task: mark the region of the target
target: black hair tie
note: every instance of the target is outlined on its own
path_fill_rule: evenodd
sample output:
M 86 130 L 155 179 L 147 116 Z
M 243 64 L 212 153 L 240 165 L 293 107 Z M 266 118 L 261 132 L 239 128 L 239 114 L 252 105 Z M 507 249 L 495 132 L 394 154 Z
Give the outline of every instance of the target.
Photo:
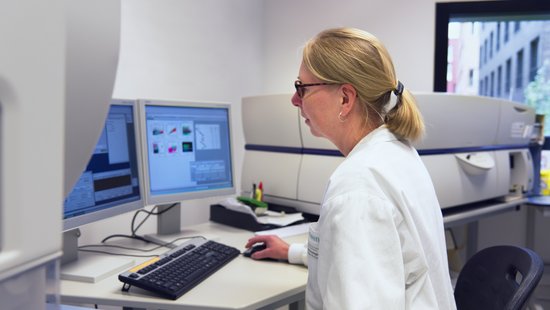
M 399 81 L 397 83 L 396 89 L 393 91 L 395 95 L 399 97 L 400 96 L 402 95 L 404 89 L 404 85 Z

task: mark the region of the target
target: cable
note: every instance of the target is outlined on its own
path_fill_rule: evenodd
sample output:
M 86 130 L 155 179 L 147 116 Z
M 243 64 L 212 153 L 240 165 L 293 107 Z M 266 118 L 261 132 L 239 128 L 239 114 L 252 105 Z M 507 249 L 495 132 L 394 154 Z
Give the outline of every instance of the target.
M 141 255 L 121 253 L 117 253 L 105 251 L 97 250 L 89 250 L 88 248 L 102 247 L 109 248 L 114 248 L 133 251 L 146 252 L 150 252 L 158 249 L 162 247 L 167 247 L 172 244 L 178 241 L 183 240 L 197 238 L 207 239 L 203 236 L 189 236 L 187 237 L 180 237 L 173 240 L 167 243 L 162 243 L 151 242 L 159 245 L 149 249 L 144 249 L 134 248 L 116 245 L 97 244 L 95 245 L 86 245 L 78 247 L 78 251 L 97 253 L 113 255 L 119 256 L 142 257 L 156 257 L 160 255 Z
M 98 248 L 104 247 L 105 248 L 113 248 L 126 250 L 144 252 L 150 252 L 158 249 L 164 246 L 160 245 L 149 249 L 145 249 L 135 248 L 117 245 L 110 245 L 98 244 L 96 245 L 90 245 L 80 246 L 79 249 Z
M 134 239 L 143 241 L 148 243 L 152 241 L 145 238 L 141 236 L 137 235 L 137 231 L 146 221 L 151 215 L 157 216 L 162 214 L 170 210 L 178 204 L 174 203 L 164 210 L 159 212 L 154 212 L 158 207 L 156 204 L 151 211 L 149 211 L 142 209 L 135 212 L 132 219 L 131 224 L 131 235 L 117 234 L 108 236 L 101 241 L 101 244 L 112 238 L 120 237 Z M 137 225 L 139 226 L 135 227 L 135 222 L 139 213 L 145 213 L 148 215 Z
M 142 255 L 130 254 L 120 253 L 116 253 L 105 251 L 95 250 L 79 249 L 79 251 L 86 252 L 96 253 L 105 254 L 116 256 L 136 257 L 156 257 L 159 255 Z
M 154 207 L 152 210 L 153 211 L 140 210 L 136 211 L 132 219 L 131 224 L 131 231 L 132 235 L 136 235 L 137 231 L 146 221 L 151 215 L 155 214 L 154 211 L 155 210 L 159 207 L 155 206 Z M 147 216 L 140 222 L 138 226 L 134 228 L 137 215 L 141 212 L 143 212 L 147 214 Z
M 207 239 L 203 236 L 190 236 L 177 238 L 167 243 L 161 243 L 151 240 L 149 240 L 142 236 L 137 235 L 137 231 L 151 215 L 158 216 L 170 210 L 179 204 L 175 203 L 164 210 L 159 212 L 154 211 L 159 207 L 155 205 L 151 211 L 148 211 L 143 209 L 135 212 L 131 222 L 131 235 L 117 234 L 108 236 L 101 241 L 101 244 L 80 246 L 77 248 L 80 251 L 122 256 L 143 257 L 155 257 L 159 255 L 143 255 L 116 253 L 99 250 L 90 250 L 89 248 L 101 247 L 110 248 L 114 248 L 133 251 L 146 252 L 157 250 L 162 247 L 168 247 L 178 241 L 187 239 L 200 238 Z M 116 245 L 105 244 L 109 239 L 118 237 L 133 239 L 143 241 L 143 242 L 156 244 L 158 246 L 148 249 L 144 249 L 134 248 Z M 138 214 L 142 212 L 148 214 L 135 228 L 135 224 Z
M 114 234 L 116 235 L 111 235 L 105 238 L 100 242 L 103 243 L 104 243 L 110 239 L 115 238 L 126 238 L 138 240 L 148 243 L 152 241 L 148 240 L 141 236 L 136 235 L 132 236 L 133 235 Z
M 155 212 L 154 210 L 158 209 L 158 205 L 155 205 L 153 209 L 150 211 L 144 210 L 140 210 L 136 211 L 132 220 L 131 229 L 132 235 L 135 235 L 137 231 L 145 222 L 151 215 L 155 215 L 156 216 L 161 215 L 166 212 L 167 212 L 179 204 L 176 203 L 171 204 L 168 208 L 164 210 L 159 212 Z M 139 224 L 135 229 L 134 227 L 135 221 L 137 217 L 137 215 L 141 212 L 143 212 L 147 214 L 147 215 Z

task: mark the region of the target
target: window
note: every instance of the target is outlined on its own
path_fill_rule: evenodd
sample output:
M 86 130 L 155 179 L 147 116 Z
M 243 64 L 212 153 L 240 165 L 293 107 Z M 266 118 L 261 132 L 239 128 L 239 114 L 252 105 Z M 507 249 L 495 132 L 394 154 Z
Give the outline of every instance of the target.
M 494 83 L 495 73 L 493 70 L 490 75 L 490 85 L 489 96 L 494 97 Z
M 479 95 L 483 95 L 483 88 L 484 86 L 483 79 L 480 79 L 479 82 L 479 89 L 478 93 Z
M 502 81 L 502 66 L 498 66 L 497 73 L 496 91 L 496 95 L 497 97 L 501 97 L 502 95 L 501 87 Z
M 484 54 L 484 63 L 487 63 L 488 57 L 488 41 L 489 40 L 485 39 L 484 44 L 485 53 Z
M 490 33 L 489 48 L 489 58 L 492 58 L 493 56 L 493 36 L 494 36 L 493 32 Z
M 496 37 L 496 51 L 498 52 L 500 48 L 500 37 L 501 27 L 501 23 L 499 22 L 497 22 Z
M 509 38 L 509 22 L 507 21 L 505 22 L 504 31 L 504 41 L 505 43 L 508 42 Z
M 505 84 L 504 87 L 505 93 L 509 93 L 511 90 L 511 79 L 512 61 L 510 57 L 506 62 Z
M 484 79 L 494 71 L 494 94 L 498 94 L 498 67 L 501 66 L 501 95 L 508 95 L 511 86 L 514 90 L 512 100 L 524 101 L 524 91 L 530 78 L 535 74 L 535 68 L 540 67 L 543 62 L 550 59 L 550 1 L 505 1 L 482 0 L 478 1 L 436 1 L 436 14 L 434 66 L 434 91 L 449 91 L 446 86 L 454 86 L 453 91 L 468 92 L 471 88 L 467 75 L 470 69 L 474 68 L 474 78 L 473 85 L 481 94 L 490 89 Z M 448 48 L 450 44 L 460 46 L 463 52 L 459 53 L 454 49 L 452 67 L 456 79 L 453 84 L 447 84 Z M 521 69 L 521 88 L 516 89 L 515 84 L 518 79 L 516 72 L 517 67 L 516 62 L 519 49 L 523 49 Z M 465 30 L 457 34 L 452 31 L 452 23 Z M 456 78 L 456 72 L 463 72 L 464 78 Z M 530 43 L 539 36 L 538 43 L 533 42 L 532 50 Z M 483 89 L 478 88 L 481 84 L 479 79 L 483 79 Z M 511 60 L 508 68 L 506 63 L 507 59 Z M 537 29 L 541 23 L 542 27 Z
M 483 59 L 482 54 L 483 56 L 484 49 L 482 45 L 480 45 L 479 51 L 480 49 L 479 56 L 480 54 L 479 61 L 479 67 L 481 68 L 483 64 Z
M 522 49 L 517 52 L 516 67 L 516 83 L 515 87 L 518 88 L 524 87 L 523 86 L 523 49 Z
M 473 86 L 474 84 L 474 71 L 475 70 L 471 69 L 469 71 L 469 77 L 468 84 L 469 86 Z
M 531 41 L 530 46 L 530 58 L 529 63 L 530 61 L 529 72 L 529 81 L 534 81 L 537 73 L 538 67 L 538 57 L 539 41 L 539 37 L 538 37 Z

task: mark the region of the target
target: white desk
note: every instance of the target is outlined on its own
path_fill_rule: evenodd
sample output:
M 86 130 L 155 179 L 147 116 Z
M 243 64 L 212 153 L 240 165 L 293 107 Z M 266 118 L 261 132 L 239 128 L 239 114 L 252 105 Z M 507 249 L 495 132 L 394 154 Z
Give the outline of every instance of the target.
M 121 292 L 122 284 L 117 278 L 118 274 L 109 277 L 96 283 L 90 283 L 62 280 L 60 286 L 61 303 L 66 304 L 92 304 L 155 309 L 258 309 L 265 308 L 272 309 L 283 305 L 290 304 L 292 308 L 302 308 L 304 304 L 305 292 L 307 277 L 307 268 L 282 262 L 258 261 L 246 258 L 241 255 L 216 272 L 197 286 L 174 301 L 162 298 L 133 286 L 129 292 Z M 185 229 L 185 234 L 198 235 L 235 247 L 242 251 L 246 242 L 254 233 L 242 230 L 210 222 Z M 285 238 L 289 242 L 305 242 L 306 234 Z M 147 260 L 139 258 L 136 263 Z

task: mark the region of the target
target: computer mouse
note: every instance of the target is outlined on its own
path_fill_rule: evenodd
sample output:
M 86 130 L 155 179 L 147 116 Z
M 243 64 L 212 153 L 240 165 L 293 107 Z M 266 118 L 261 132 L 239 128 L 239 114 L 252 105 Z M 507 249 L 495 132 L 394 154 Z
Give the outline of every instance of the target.
M 243 252 L 243 255 L 246 257 L 251 257 L 252 254 L 258 251 L 262 251 L 262 250 L 266 249 L 266 247 L 265 243 L 258 243 L 247 249 Z

